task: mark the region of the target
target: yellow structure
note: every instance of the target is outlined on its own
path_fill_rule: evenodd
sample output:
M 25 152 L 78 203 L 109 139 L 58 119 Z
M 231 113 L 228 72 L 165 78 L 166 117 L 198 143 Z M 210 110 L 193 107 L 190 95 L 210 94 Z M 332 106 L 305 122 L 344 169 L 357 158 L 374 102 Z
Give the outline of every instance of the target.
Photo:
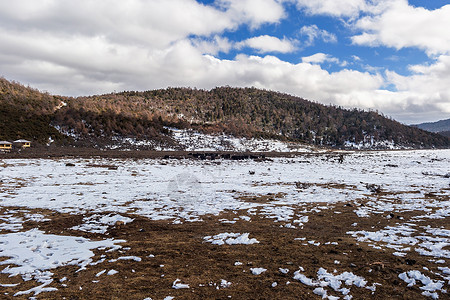
M 12 148 L 12 143 L 11 143 L 7 141 L 0 141 L 0 151 L 7 151 L 9 152 Z
M 31 141 L 26 140 L 22 139 L 18 140 L 17 140 L 13 142 L 17 147 L 26 148 L 32 147 L 31 146 Z

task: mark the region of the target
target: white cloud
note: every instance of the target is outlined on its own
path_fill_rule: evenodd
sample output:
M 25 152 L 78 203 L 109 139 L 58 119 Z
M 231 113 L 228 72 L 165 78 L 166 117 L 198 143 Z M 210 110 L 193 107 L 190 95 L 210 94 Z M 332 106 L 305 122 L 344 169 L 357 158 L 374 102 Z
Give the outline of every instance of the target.
M 239 25 L 246 24 L 254 28 L 266 23 L 277 23 L 284 15 L 284 9 L 282 4 L 274 0 L 219 0 L 217 6 L 204 5 L 192 0 L 160 0 L 98 1 L 80 0 L 76 1 L 64 0 L 50 0 L 37 2 L 33 0 L 20 0 L 14 1 L 0 0 L 0 26 L 13 30 L 21 31 L 52 32 L 56 35 L 61 35 L 69 37 L 78 36 L 102 36 L 113 42 L 130 43 L 160 48 L 166 47 L 176 41 L 192 35 L 208 37 L 226 30 L 235 30 Z
M 276 23 L 286 15 L 281 0 L 217 0 L 216 4 L 227 11 L 235 22 L 240 22 L 246 19 L 251 28 L 255 28 L 265 23 Z
M 427 107 L 432 106 L 438 107 L 445 112 L 450 113 L 450 91 L 448 83 L 450 82 L 450 56 L 446 55 L 441 55 L 432 65 L 418 65 L 410 66 L 411 71 L 415 73 L 411 76 L 403 76 L 393 72 L 387 72 L 387 77 L 390 83 L 394 84 L 398 91 L 403 92 L 407 92 L 415 96 L 412 98 L 417 100 L 411 100 L 416 105 L 422 105 Z M 421 98 L 426 101 L 421 102 Z
M 450 28 L 450 4 L 444 5 L 439 9 L 429 10 L 423 7 L 410 6 L 407 0 L 343 0 L 339 1 L 331 0 L 318 1 L 314 0 L 291 0 L 296 3 L 298 8 L 314 15 L 326 15 L 345 19 L 348 27 L 362 32 L 352 37 L 353 45 L 384 46 L 400 49 L 408 47 L 417 47 L 427 52 L 431 56 L 450 53 L 450 36 L 446 28 Z M 308 41 L 309 45 L 320 35 L 316 33 L 318 29 L 312 26 L 304 27 L 301 32 L 309 37 Z M 325 41 L 326 35 L 323 35 Z
M 338 17 L 354 17 L 358 16 L 361 11 L 367 10 L 369 6 L 366 0 L 323 0 L 319 1 L 315 0 L 294 0 L 296 3 L 298 8 L 306 10 L 309 14 L 318 15 L 328 15 Z
M 227 53 L 234 47 L 234 43 L 230 41 L 229 40 L 228 38 L 224 38 L 217 35 L 210 39 L 203 39 L 199 38 L 193 39 L 191 40 L 194 46 L 202 52 L 202 53 L 207 54 L 216 55 L 220 52 Z
M 417 47 L 424 50 L 430 55 L 446 54 L 450 53 L 450 37 L 447 28 L 450 28 L 450 4 L 435 10 L 428 10 L 424 8 L 410 6 L 406 0 L 392 0 L 379 15 L 363 17 L 354 24 L 362 33 L 352 38 L 353 43 L 359 45 L 377 46 L 382 45 L 399 49 L 407 47 Z
M 145 1 L 141 0 L 119 1 L 90 1 L 86 0 L 72 1 L 66 0 L 54 1 L 42 1 L 38 3 L 32 0 L 21 0 L 13 1 L 1 0 L 0 21 L 1 26 L 10 30 L 43 32 L 70 38 L 77 36 L 101 36 L 115 43 L 130 43 L 160 48 L 165 47 L 174 41 L 181 39 L 189 35 L 198 35 L 207 36 L 228 29 L 236 28 L 238 24 L 232 19 L 228 11 L 221 11 L 209 6 L 202 5 L 193 0 L 173 0 L 169 1 L 159 0 Z M 243 18 L 242 23 L 251 21 Z
M 320 53 L 316 53 L 316 54 L 306 57 L 302 57 L 302 62 L 307 63 L 314 63 L 321 64 L 325 62 L 329 62 L 338 64 L 340 60 L 328 54 Z
M 325 30 L 322 30 L 317 27 L 317 25 L 311 25 L 309 26 L 303 26 L 300 30 L 300 34 L 305 36 L 308 38 L 305 42 L 305 46 L 312 46 L 317 39 L 321 40 L 328 43 L 333 43 L 337 42 L 337 36 Z
M 297 41 L 284 38 L 281 40 L 276 37 L 265 35 L 256 37 L 250 38 L 241 42 L 236 45 L 239 48 L 245 47 L 249 47 L 255 49 L 260 53 L 276 52 L 281 53 L 289 53 L 295 51 L 296 47 Z
M 341 96 L 352 93 L 356 94 L 364 92 L 368 93 L 381 87 L 384 83 L 382 76 L 378 74 L 372 74 L 349 70 L 343 70 L 338 72 L 330 73 L 315 64 L 306 63 L 292 64 L 281 60 L 273 56 L 260 57 L 256 56 L 238 55 L 235 60 L 231 61 L 227 60 L 221 60 L 210 57 L 212 66 L 213 72 L 208 74 L 209 81 L 206 88 L 213 87 L 219 82 L 233 86 L 253 86 L 291 93 L 314 100 L 346 106 L 353 103 L 363 104 L 367 99 L 346 99 Z

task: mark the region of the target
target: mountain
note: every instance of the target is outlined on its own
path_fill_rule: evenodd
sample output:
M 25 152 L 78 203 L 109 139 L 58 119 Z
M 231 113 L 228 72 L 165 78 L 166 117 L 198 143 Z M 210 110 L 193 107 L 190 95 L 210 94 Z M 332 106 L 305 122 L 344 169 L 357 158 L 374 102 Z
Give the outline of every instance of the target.
M 392 147 L 450 147 L 450 138 L 405 125 L 383 116 L 376 112 L 353 109 L 349 110 L 334 106 L 327 106 L 286 94 L 253 88 L 218 87 L 209 91 L 189 88 L 172 88 L 141 92 L 131 91 L 75 98 L 50 95 L 5 79 L 0 79 L 0 117 L 3 121 L 0 130 L 0 139 L 28 138 L 44 144 L 48 142 L 49 138 L 57 144 L 68 144 L 101 147 L 117 147 L 126 140 L 133 140 L 135 145 L 142 145 L 148 148 L 182 148 L 174 137 L 171 127 L 211 135 L 223 134 L 246 139 L 262 138 L 339 148 L 348 147 L 379 148 Z
M 436 122 L 432 122 L 424 123 L 413 125 L 411 126 L 414 126 L 424 130 L 437 133 L 446 132 L 450 132 L 450 119 L 445 119 L 447 120 L 441 120 Z

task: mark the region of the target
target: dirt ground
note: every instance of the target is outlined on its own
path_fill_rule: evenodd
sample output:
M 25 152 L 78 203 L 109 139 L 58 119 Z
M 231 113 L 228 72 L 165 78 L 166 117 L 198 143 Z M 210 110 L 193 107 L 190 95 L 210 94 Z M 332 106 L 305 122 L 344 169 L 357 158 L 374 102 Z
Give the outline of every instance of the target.
M 78 272 L 79 266 L 70 266 L 54 269 L 54 278 L 69 278 L 63 282 L 54 281 L 49 287 L 57 287 L 57 291 L 39 294 L 36 299 L 144 299 L 148 297 L 161 300 L 170 295 L 178 299 L 321 299 L 313 293 L 313 288 L 292 278 L 301 265 L 306 276 L 313 278 L 321 266 L 331 272 L 336 268 L 340 273 L 348 271 L 365 278 L 369 285 L 379 282 L 375 292 L 362 288 L 350 287 L 354 299 L 425 299 L 418 286 L 409 287 L 397 277 L 401 272 L 433 265 L 427 258 L 411 251 L 405 258 L 392 255 L 393 250 L 377 250 L 364 243 L 358 243 L 346 232 L 353 229 L 352 224 L 358 222 L 358 229 L 374 230 L 395 224 L 399 218 L 408 218 L 415 213 L 411 212 L 389 218 L 384 215 L 378 215 L 367 218 L 356 217 L 352 203 L 338 203 L 330 209 L 309 213 L 309 222 L 300 230 L 282 227 L 273 220 L 252 215 L 252 222 L 240 220 L 233 224 L 222 223 L 220 219 L 232 220 L 237 214 L 230 212 L 215 216 L 205 216 L 203 222 L 173 224 L 169 221 L 153 221 L 134 215 L 126 215 L 135 219 L 132 223 L 111 226 L 105 235 L 74 231 L 68 228 L 81 224 L 84 216 L 61 214 L 46 210 L 35 210 L 27 212 L 40 213 L 51 220 L 46 222 L 26 222 L 23 230 L 38 228 L 51 234 L 82 236 L 93 240 L 110 238 L 127 240 L 122 245 L 124 250 L 106 252 L 106 262 L 93 266 L 88 266 L 86 270 Z M 223 232 L 249 232 L 251 238 L 255 238 L 261 243 L 250 245 L 214 245 L 204 241 L 203 236 L 218 234 Z M 24 282 L 20 276 L 10 277 L 0 273 L 0 283 L 20 283 L 20 291 L 39 285 L 33 281 Z M 17 287 L 2 287 L 2 299 L 21 299 L 21 297 L 9 297 L 3 293 L 15 294 Z M 95 277 L 97 273 L 106 269 L 114 269 L 120 272 L 112 276 Z M 142 261 L 119 260 L 114 262 L 108 261 L 125 255 L 142 257 Z M 172 289 L 172 283 L 179 278 L 182 283 L 189 284 L 189 289 Z M 449 219 L 436 220 L 433 225 L 450 229 Z M 267 271 L 259 275 L 253 275 L 249 269 L 254 267 L 265 267 Z M 222 279 L 232 283 L 227 287 L 220 286 Z M 310 239 L 319 242 L 319 246 L 307 243 Z M 279 268 L 290 269 L 287 274 L 280 273 Z M 98 261 L 101 256 L 97 255 L 92 260 Z M 333 292 L 333 296 L 343 296 Z M 234 265 L 239 261 L 243 265 Z M 253 199 L 260 202 L 264 199 Z

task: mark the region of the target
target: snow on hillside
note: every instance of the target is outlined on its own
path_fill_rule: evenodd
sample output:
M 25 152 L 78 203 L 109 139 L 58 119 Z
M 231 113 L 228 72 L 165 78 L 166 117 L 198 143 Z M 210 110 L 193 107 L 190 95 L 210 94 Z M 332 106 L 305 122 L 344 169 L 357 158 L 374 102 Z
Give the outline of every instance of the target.
M 291 142 L 269 139 L 261 139 L 240 137 L 240 138 L 224 134 L 215 135 L 207 134 L 188 129 L 166 128 L 170 130 L 171 136 L 178 145 L 178 147 L 163 145 L 151 140 L 141 140 L 134 138 L 113 137 L 113 144 L 105 148 L 110 149 L 127 149 L 139 147 L 152 147 L 156 150 L 161 151 L 173 151 L 181 149 L 187 151 L 224 151 L 247 152 L 307 152 L 318 151 L 314 146 L 296 142 Z M 407 149 L 407 147 L 397 145 L 392 141 L 377 141 L 372 137 L 367 137 L 364 142 L 357 143 L 349 141 L 344 142 L 344 148 L 349 149 L 367 150 L 374 149 L 387 149 L 394 150 Z
M 174 139 L 187 151 L 225 151 L 248 152 L 307 152 L 311 151 L 311 147 L 304 144 L 288 142 L 284 142 L 275 140 L 259 139 L 238 138 L 228 135 L 223 134 L 219 135 L 210 135 L 191 130 L 184 130 L 172 128 L 168 128 L 170 129 Z
M 223 151 L 246 152 L 306 152 L 317 151 L 317 147 L 303 143 L 283 141 L 271 139 L 236 137 L 222 133 L 223 134 L 206 134 L 190 129 L 181 129 L 166 127 L 170 133 L 169 137 L 174 140 L 174 144 L 169 145 L 167 141 L 163 142 L 155 140 L 132 137 L 127 137 L 116 135 L 110 137 L 110 141 L 105 145 L 97 145 L 98 148 L 112 150 L 151 149 L 159 151 L 175 151 L 179 150 L 192 151 Z M 343 148 L 348 149 L 366 150 L 385 149 L 394 150 L 413 149 L 410 147 L 399 145 L 391 140 L 375 140 L 373 136 L 365 136 L 364 141 L 357 143 L 350 141 L 344 142 Z M 73 130 L 66 130 L 56 125 L 53 127 L 63 134 L 74 139 L 76 141 L 81 141 L 82 137 Z M 108 139 L 102 135 L 103 143 Z

